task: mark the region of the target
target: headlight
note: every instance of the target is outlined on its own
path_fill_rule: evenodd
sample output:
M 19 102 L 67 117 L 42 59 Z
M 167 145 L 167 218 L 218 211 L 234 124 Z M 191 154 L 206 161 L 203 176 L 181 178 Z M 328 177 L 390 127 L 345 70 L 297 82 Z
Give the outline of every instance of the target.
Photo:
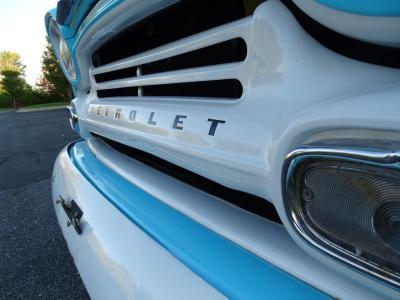
M 399 156 L 395 153 L 375 152 L 319 148 L 309 149 L 305 148 L 294 152 L 288 156 L 284 173 L 284 194 L 287 213 L 296 231 L 307 241 L 325 253 L 360 270 L 399 287 L 400 283 L 400 183 Z
M 55 19 L 51 18 L 49 26 L 49 36 L 57 56 L 61 62 L 63 69 L 67 76 L 71 80 L 75 80 L 77 77 L 77 73 L 73 58 L 68 47 L 66 42 L 63 36 Z
M 60 39 L 60 57 L 62 61 L 63 65 L 64 65 L 70 79 L 75 80 L 77 77 L 74 61 L 67 45 L 64 39 Z

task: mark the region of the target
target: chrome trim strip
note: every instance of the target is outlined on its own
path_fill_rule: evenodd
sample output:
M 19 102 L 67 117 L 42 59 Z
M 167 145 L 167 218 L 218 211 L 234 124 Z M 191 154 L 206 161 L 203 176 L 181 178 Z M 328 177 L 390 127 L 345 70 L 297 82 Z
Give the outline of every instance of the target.
M 392 164 L 400 162 L 400 150 L 392 151 L 388 151 L 384 149 L 376 148 L 359 148 L 325 147 L 300 147 L 291 152 L 286 156 L 285 161 L 292 160 L 297 157 L 306 155 L 321 156 L 334 156 L 346 158 L 353 159 L 367 160 L 375 163 L 386 164 Z
M 77 115 L 75 107 L 71 105 L 67 106 L 67 108 L 69 112 L 70 118 L 72 118 L 76 120 L 78 120 L 78 115 Z
M 76 125 L 79 125 L 78 120 L 79 122 L 79 118 L 76 111 L 75 107 L 72 105 L 67 106 L 67 107 L 69 114 L 70 117 L 69 120 L 71 128 L 71 129 L 79 134 L 78 126 Z

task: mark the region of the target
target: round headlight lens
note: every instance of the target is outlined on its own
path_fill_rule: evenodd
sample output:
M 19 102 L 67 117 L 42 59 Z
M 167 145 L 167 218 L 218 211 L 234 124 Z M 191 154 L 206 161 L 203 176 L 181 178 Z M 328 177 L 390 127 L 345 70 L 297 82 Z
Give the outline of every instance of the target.
M 49 26 L 49 36 L 55 51 L 60 61 L 67 76 L 71 80 L 75 80 L 77 77 L 77 73 L 73 58 L 66 42 L 62 35 L 62 34 L 56 21 L 54 18 L 51 18 Z
M 61 37 L 60 42 L 59 49 L 60 57 L 67 73 L 71 80 L 75 80 L 77 78 L 76 67 L 75 69 L 74 61 L 67 45 L 64 39 L 62 38 Z

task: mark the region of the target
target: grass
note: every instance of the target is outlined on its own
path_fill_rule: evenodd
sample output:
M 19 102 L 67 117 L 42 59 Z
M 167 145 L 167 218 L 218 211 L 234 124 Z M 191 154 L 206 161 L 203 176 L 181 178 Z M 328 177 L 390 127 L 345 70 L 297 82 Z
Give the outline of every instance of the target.
M 28 109 L 35 108 L 43 108 L 52 107 L 65 106 L 69 104 L 69 102 L 51 102 L 49 103 L 36 104 L 34 105 L 23 107 L 26 108 L 30 108 Z

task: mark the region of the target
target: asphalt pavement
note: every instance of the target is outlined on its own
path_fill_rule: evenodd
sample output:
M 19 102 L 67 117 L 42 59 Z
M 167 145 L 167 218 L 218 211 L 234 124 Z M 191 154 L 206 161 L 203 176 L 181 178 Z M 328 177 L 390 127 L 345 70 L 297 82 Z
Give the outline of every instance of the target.
M 88 299 L 88 296 L 70 255 L 56 219 L 51 199 L 51 179 L 52 168 L 57 155 L 64 146 L 78 137 L 69 127 L 67 110 L 63 109 L 55 110 L 20 113 L 13 111 L 0 111 L 0 299 Z

